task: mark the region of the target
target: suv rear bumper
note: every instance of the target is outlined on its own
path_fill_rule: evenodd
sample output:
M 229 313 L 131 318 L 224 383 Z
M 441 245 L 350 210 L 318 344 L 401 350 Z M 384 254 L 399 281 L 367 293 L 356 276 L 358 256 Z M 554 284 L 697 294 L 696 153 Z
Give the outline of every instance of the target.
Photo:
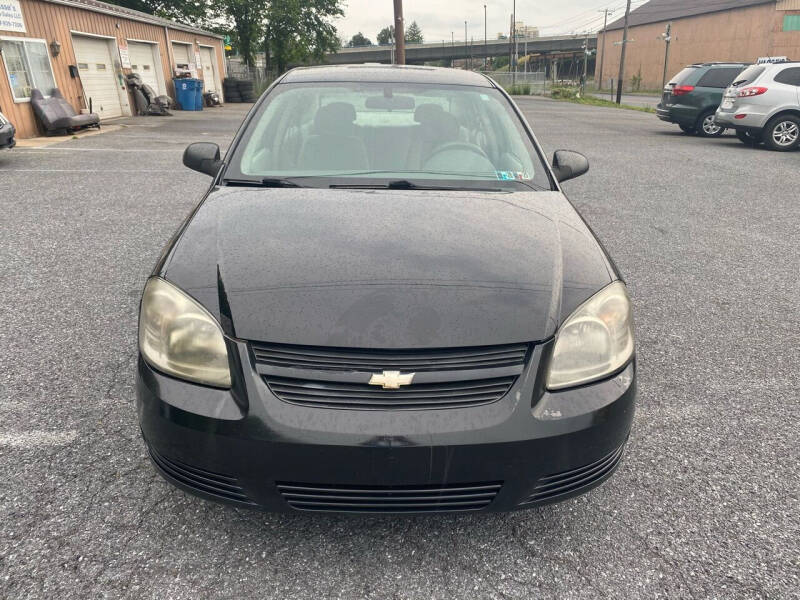
M 686 107 L 678 105 L 666 106 L 662 103 L 659 103 L 656 108 L 656 114 L 659 119 L 663 121 L 680 125 L 691 128 L 696 125 L 699 114 L 698 110 L 693 107 Z

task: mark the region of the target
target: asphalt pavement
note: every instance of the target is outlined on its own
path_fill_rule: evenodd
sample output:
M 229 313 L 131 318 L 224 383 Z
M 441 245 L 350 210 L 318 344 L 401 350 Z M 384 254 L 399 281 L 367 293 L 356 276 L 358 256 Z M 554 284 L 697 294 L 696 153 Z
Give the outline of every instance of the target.
M 793 598 L 800 588 L 800 447 L 798 443 L 800 216 L 797 187 L 800 152 L 781 154 L 746 147 L 732 136 L 711 140 L 688 137 L 649 114 L 528 98 L 519 101 L 549 154 L 558 147 L 584 151 L 593 167 L 587 175 L 565 185 L 570 197 L 605 244 L 629 283 L 635 308 L 639 364 L 639 405 L 626 457 L 616 475 L 594 492 L 558 505 L 508 514 L 409 517 L 273 515 L 221 506 L 191 497 L 165 483 L 149 464 L 136 422 L 133 387 L 138 299 L 163 246 L 196 202 L 209 180 L 180 166 L 182 149 L 191 141 L 229 142 L 245 111 L 241 106 L 163 118 L 130 119 L 122 130 L 45 147 L 0 153 L 0 291 L 0 598 L 289 598 L 293 599 L 610 598 Z

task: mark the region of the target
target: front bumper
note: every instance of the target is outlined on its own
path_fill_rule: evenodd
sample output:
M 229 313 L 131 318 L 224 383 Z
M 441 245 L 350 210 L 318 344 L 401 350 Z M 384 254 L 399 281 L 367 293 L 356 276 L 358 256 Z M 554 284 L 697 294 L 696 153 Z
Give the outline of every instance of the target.
M 492 404 L 454 409 L 391 411 L 328 409 L 293 405 L 276 398 L 252 366 L 248 345 L 236 342 L 234 358 L 242 366 L 233 390 L 219 390 L 180 381 L 156 372 L 140 356 L 137 373 L 137 407 L 141 428 L 155 466 L 170 482 L 187 491 L 206 498 L 271 511 L 390 512 L 506 511 L 563 500 L 591 489 L 606 480 L 619 464 L 635 411 L 635 362 L 609 380 L 554 394 L 544 390 L 541 377 L 552 343 L 534 347 L 529 363 L 507 395 Z
M 11 123 L 7 123 L 3 124 L 0 121 L 0 149 L 8 148 L 12 148 L 16 145 L 15 134 L 15 129 Z

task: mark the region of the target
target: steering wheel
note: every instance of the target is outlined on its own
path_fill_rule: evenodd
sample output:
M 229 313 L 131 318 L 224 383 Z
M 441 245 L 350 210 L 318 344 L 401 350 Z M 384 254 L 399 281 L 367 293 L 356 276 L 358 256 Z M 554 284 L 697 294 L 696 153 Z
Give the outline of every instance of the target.
M 449 142 L 442 145 L 433 150 L 427 157 L 426 162 L 431 161 L 435 156 L 444 152 L 459 150 L 469 152 L 476 154 L 489 161 L 488 155 L 478 146 L 474 144 L 466 142 L 457 141 L 455 142 Z

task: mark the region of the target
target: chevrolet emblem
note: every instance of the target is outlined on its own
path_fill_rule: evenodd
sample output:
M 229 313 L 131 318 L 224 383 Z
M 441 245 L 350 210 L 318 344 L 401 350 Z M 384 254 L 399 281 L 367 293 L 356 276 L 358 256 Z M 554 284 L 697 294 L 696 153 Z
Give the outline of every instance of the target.
M 398 389 L 402 386 L 411 384 L 414 377 L 415 373 L 403 374 L 399 371 L 384 371 L 380 374 L 373 374 L 369 382 L 370 385 L 382 386 L 383 389 Z

